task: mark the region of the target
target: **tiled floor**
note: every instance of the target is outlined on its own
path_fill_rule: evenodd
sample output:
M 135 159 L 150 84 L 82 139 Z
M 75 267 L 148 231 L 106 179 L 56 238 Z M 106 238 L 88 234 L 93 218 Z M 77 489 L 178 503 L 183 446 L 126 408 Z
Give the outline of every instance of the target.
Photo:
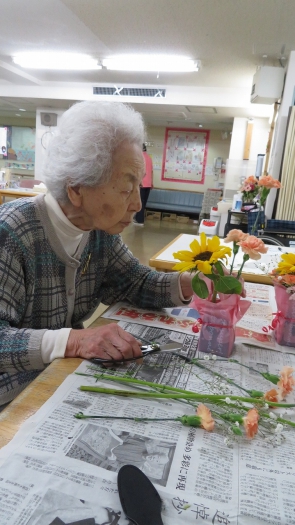
M 127 228 L 125 230 L 122 234 L 122 238 L 134 255 L 143 264 L 148 265 L 149 259 L 158 252 L 166 245 L 172 241 L 176 237 L 182 233 L 197 234 L 198 232 L 198 224 L 189 223 L 185 224 L 174 221 L 170 222 L 166 221 L 146 220 L 144 227 L 141 227 L 133 224 Z
M 143 264 L 148 265 L 149 259 L 163 248 L 175 238 L 182 233 L 195 234 L 197 235 L 198 231 L 198 224 L 189 223 L 185 224 L 174 221 L 169 222 L 165 221 L 147 220 L 143 228 L 133 224 L 126 228 L 122 234 L 122 238 L 136 258 Z M 89 320 L 85 323 L 85 327 L 90 326 L 95 320 L 107 308 L 103 305 L 100 306 Z

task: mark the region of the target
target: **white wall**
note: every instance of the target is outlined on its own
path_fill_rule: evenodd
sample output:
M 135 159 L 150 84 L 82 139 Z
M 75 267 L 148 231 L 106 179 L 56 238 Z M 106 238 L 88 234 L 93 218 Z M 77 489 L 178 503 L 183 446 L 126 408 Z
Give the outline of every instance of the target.
M 257 159 L 257 154 L 266 154 L 266 148 L 269 134 L 270 124 L 268 118 L 254 118 L 252 122 L 253 124 L 251 142 L 249 156 L 249 160 L 243 160 L 248 120 L 247 118 L 235 118 L 232 132 L 232 136 L 226 173 L 225 184 L 225 190 L 238 190 L 241 184 L 240 178 L 255 174 Z

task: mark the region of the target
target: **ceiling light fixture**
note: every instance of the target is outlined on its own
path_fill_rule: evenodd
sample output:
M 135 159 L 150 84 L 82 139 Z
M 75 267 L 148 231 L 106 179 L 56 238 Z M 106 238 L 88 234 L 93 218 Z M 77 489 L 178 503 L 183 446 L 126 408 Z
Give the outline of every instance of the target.
M 82 70 L 101 69 L 102 67 L 95 58 L 94 59 L 87 55 L 71 53 L 51 53 L 45 52 L 35 53 L 29 52 L 31 53 L 21 53 L 13 57 L 13 62 L 24 68 L 42 69 L 63 70 Z
M 102 60 L 102 66 L 110 70 L 132 71 L 155 72 L 195 72 L 199 70 L 199 62 L 182 56 L 164 55 L 119 55 L 111 57 Z

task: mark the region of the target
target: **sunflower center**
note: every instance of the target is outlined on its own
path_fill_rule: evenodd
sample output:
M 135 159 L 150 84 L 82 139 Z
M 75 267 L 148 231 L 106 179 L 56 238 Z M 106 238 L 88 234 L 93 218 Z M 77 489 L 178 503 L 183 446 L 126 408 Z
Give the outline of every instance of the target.
M 196 256 L 195 255 L 194 261 L 200 260 L 203 261 L 209 261 L 211 257 L 213 252 L 209 251 L 205 251 L 203 252 L 202 252 Z

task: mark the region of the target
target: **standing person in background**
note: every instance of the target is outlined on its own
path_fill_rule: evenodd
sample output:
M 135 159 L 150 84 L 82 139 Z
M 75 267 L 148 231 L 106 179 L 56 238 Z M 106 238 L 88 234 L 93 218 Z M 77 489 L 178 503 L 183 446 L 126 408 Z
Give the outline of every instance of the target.
M 151 157 L 147 153 L 145 144 L 143 144 L 143 155 L 145 163 L 145 173 L 144 177 L 142 181 L 142 185 L 140 188 L 140 194 L 142 206 L 141 210 L 135 214 L 134 220 L 133 222 L 138 225 L 144 226 L 144 217 L 146 204 L 149 196 L 150 190 L 153 186 L 153 165 Z

